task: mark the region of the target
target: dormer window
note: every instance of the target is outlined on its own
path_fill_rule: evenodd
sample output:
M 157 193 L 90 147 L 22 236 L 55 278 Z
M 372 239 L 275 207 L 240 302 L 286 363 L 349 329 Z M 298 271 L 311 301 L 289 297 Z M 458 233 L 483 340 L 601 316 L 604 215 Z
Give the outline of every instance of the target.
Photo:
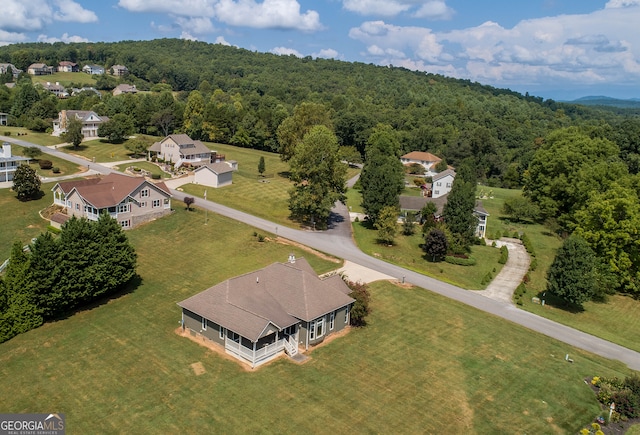
M 149 189 L 142 189 L 140 193 L 140 197 L 145 198 L 145 197 L 149 197 Z

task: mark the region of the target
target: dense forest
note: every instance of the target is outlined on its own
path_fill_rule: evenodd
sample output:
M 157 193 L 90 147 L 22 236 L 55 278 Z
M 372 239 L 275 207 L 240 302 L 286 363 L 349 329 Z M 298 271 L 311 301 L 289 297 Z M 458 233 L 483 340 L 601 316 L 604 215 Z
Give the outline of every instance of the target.
M 302 102 L 318 103 L 327 107 L 340 146 L 355 146 L 363 155 L 366 142 L 374 127 L 380 123 L 391 125 L 399 134 L 402 152 L 417 150 L 428 151 L 443 157 L 454 166 L 468 157 L 476 162 L 479 179 L 493 185 L 512 187 L 522 184 L 525 171 L 545 136 L 555 129 L 576 126 L 598 128 L 619 145 L 621 159 L 628 163 L 632 173 L 638 173 L 640 122 L 634 112 L 615 111 L 557 102 L 463 80 L 399 68 L 308 57 L 304 58 L 260 53 L 223 45 L 175 39 L 110 43 L 27 43 L 0 47 L 0 63 L 10 63 L 25 71 L 31 63 L 40 62 L 56 67 L 61 60 L 107 67 L 123 63 L 131 73 L 125 77 L 100 76 L 95 87 L 110 92 L 120 82 L 135 84 L 138 89 L 152 92 L 114 96 L 106 91 L 101 98 L 88 92 L 63 100 L 29 85 L 29 77 L 22 75 L 14 89 L 0 88 L 0 111 L 10 113 L 12 123 L 42 130 L 51 126 L 50 120 L 62 109 L 90 109 L 104 115 L 124 114 L 131 120 L 136 131 L 159 136 L 176 131 L 188 133 L 194 138 L 278 152 L 277 127 Z M 5 74 L 1 81 L 6 82 L 13 79 Z

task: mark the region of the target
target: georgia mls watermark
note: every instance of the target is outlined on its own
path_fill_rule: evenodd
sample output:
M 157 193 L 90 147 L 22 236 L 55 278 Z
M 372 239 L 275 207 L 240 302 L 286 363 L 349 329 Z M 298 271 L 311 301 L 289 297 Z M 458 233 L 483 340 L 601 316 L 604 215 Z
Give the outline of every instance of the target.
M 65 423 L 64 414 L 0 414 L 0 435 L 65 435 Z

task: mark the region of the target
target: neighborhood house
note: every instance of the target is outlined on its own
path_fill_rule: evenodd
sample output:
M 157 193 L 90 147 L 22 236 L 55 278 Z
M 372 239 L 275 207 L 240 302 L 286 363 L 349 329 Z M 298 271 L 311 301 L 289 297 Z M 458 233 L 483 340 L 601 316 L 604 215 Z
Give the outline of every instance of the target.
M 57 183 L 52 189 L 54 198 L 54 205 L 62 206 L 62 212 L 55 214 L 52 218 L 52 225 L 58 227 L 72 216 L 96 221 L 103 212 L 107 212 L 112 218 L 116 219 L 124 229 L 134 228 L 141 224 L 169 214 L 171 210 L 170 191 L 163 182 L 153 183 L 142 177 L 132 177 L 115 173 L 103 177 Z
M 0 152 L 0 182 L 5 182 L 13 180 L 13 176 L 15 172 L 19 165 L 23 162 L 27 162 L 29 159 L 25 157 L 17 156 L 12 155 L 11 145 L 5 142 L 2 146 L 2 150 Z
M 59 136 L 67 131 L 68 121 L 74 117 L 82 123 L 82 133 L 85 138 L 94 137 L 98 137 L 98 129 L 100 125 L 109 120 L 109 118 L 105 116 L 98 116 L 94 111 L 71 110 L 62 110 L 58 115 L 58 119 L 53 121 L 53 136 Z
M 194 337 L 200 337 L 218 346 L 232 356 L 255 367 L 285 353 L 290 356 L 297 355 L 300 347 L 306 350 L 311 346 L 321 343 L 326 337 L 348 327 L 351 307 L 355 300 L 349 296 L 350 289 L 338 274 L 322 279 L 317 276 L 307 261 L 290 256 L 288 263 L 275 263 L 262 269 L 229 279 L 178 303 L 182 310 L 182 330 Z
M 27 72 L 31 75 L 48 75 L 53 74 L 54 70 L 54 68 L 47 65 L 43 63 L 34 63 L 29 66 Z
M 413 151 L 409 153 L 401 156 L 401 162 L 405 165 L 418 164 L 424 167 L 425 172 L 425 176 L 433 176 L 437 174 L 435 167 L 442 159 L 438 157 L 431 153 L 417 151 Z
M 91 75 L 102 75 L 106 72 L 105 71 L 104 67 L 97 65 L 93 64 L 89 65 L 90 64 L 83 66 L 82 71 L 84 72 Z
M 155 142 L 149 149 L 149 158 L 156 156 L 157 158 L 173 164 L 176 169 L 182 166 L 190 166 L 194 167 L 224 161 L 225 159 L 224 155 L 220 155 L 210 149 L 200 141 L 191 139 L 187 134 L 173 134 L 166 137 L 159 142 Z
M 60 61 L 58 65 L 58 72 L 79 72 L 79 67 L 76 63 L 69 61 Z

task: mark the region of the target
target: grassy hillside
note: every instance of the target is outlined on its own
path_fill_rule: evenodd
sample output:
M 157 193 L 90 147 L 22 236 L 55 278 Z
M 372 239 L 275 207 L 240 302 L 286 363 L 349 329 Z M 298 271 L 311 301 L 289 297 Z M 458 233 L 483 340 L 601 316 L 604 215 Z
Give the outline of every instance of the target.
M 245 225 L 212 215 L 208 226 L 202 225 L 202 211 L 188 212 L 179 207 L 173 215 L 128 233 L 138 252 L 140 282 L 127 293 L 72 316 L 20 336 L 0 345 L 0 390 L 13 392 L 0 398 L 0 407 L 4 412 L 53 411 L 65 413 L 72 432 L 133 433 L 184 432 L 188 433 L 317 432 L 319 428 L 335 433 L 572 433 L 590 422 L 600 412 L 594 395 L 582 380 L 588 376 L 624 376 L 628 372 L 622 365 L 577 350 L 501 320 L 417 288 L 401 288 L 384 282 L 374 286 L 370 324 L 311 352 L 309 362 L 299 366 L 284 358 L 251 373 L 236 363 L 174 333 L 181 315 L 175 303 L 225 278 L 286 258 L 289 251 L 304 255 L 295 248 L 273 242 L 258 243 Z M 305 253 L 318 272 L 336 267 Z M 205 372 L 198 377 L 191 366 L 200 362 Z M 564 354 L 569 352 L 576 363 L 566 364 Z

